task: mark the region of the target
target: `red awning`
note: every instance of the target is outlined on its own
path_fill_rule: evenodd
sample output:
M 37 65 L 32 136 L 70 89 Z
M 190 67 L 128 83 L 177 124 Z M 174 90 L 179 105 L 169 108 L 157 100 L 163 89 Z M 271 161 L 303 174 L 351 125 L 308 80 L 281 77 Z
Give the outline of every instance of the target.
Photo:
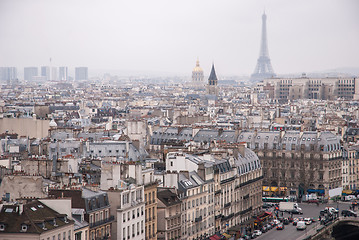
M 221 238 L 221 237 L 217 235 L 214 235 L 210 237 L 210 240 L 220 240 Z

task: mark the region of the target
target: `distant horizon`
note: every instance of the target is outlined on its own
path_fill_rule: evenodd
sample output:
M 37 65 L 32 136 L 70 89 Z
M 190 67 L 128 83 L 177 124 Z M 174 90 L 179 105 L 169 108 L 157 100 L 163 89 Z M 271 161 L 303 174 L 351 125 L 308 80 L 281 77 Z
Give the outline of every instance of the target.
M 106 74 L 110 74 L 111 76 L 128 77 L 189 77 L 190 79 L 192 73 L 192 69 L 186 73 L 174 72 L 164 72 L 140 70 L 129 70 L 98 68 L 93 69 L 88 67 L 89 78 L 102 77 Z M 315 74 L 329 74 L 333 73 L 353 75 L 354 76 L 359 76 L 359 67 L 346 67 L 342 68 L 338 68 L 323 70 L 312 71 L 308 72 L 304 71 L 300 72 L 276 73 L 276 76 L 296 75 L 299 77 L 304 73 L 308 75 Z M 218 78 L 220 79 L 228 77 L 241 77 L 250 78 L 250 73 L 249 75 L 243 74 L 222 74 L 217 72 Z M 23 77 L 25 67 L 7 66 L 0 66 L 1 67 L 16 67 L 17 71 L 18 78 L 22 79 Z M 61 67 L 68 67 L 69 72 L 69 76 L 74 77 L 75 75 L 75 67 L 63 66 L 51 66 L 52 67 L 56 67 L 57 69 Z M 31 65 L 26 67 L 37 67 L 40 73 L 42 66 L 48 66 L 50 65 L 46 65 L 38 66 Z M 210 72 L 210 68 L 207 72 L 203 68 L 204 76 L 208 77 Z M 87 67 L 85 66 L 77 66 L 80 67 Z
M 64 0 L 24 0 L 20 1 L 2 0 L 0 4 L 0 66 L 48 66 L 51 57 L 53 66 L 86 66 L 90 69 L 115 69 L 120 71 L 169 74 L 174 75 L 190 75 L 198 56 L 202 68 L 206 73 L 210 71 L 210 67 L 213 61 L 219 76 L 251 75 L 254 71 L 259 55 L 261 35 L 262 16 L 264 8 L 267 16 L 267 38 L 269 55 L 275 74 L 322 71 L 346 67 L 359 68 L 357 58 L 359 54 L 359 15 L 356 11 L 359 7 L 359 0 L 320 0 L 316 1 L 304 0 L 297 1 L 275 0 L 229 0 L 223 1 L 207 0 L 171 2 L 164 0 L 147 1 L 143 0 L 128 1 Z

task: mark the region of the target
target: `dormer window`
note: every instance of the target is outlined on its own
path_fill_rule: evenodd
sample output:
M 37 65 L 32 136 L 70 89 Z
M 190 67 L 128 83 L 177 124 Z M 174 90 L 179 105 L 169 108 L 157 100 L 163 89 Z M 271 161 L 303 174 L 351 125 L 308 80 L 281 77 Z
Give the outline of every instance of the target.
M 5 229 L 5 224 L 0 224 L 0 231 L 4 231 Z
M 68 223 L 68 221 L 67 216 L 64 216 L 64 222 L 67 223 Z
M 54 227 L 58 226 L 56 222 L 56 217 L 55 219 L 54 217 L 53 222 Z
M 26 232 L 28 228 L 29 227 L 25 224 L 22 224 L 21 227 L 21 232 Z

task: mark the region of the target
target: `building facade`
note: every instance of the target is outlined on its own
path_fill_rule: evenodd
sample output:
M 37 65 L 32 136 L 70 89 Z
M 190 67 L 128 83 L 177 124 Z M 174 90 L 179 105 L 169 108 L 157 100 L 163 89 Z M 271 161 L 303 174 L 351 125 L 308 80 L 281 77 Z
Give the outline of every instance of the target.
M 158 186 L 157 182 L 150 182 L 144 185 L 145 207 L 145 239 L 152 240 L 156 240 L 157 238 L 157 222 L 162 220 L 157 219 L 157 186 Z
M 24 80 L 28 81 L 32 81 L 34 77 L 38 76 L 38 68 L 36 67 L 25 67 L 24 70 Z
M 306 99 L 336 100 L 336 99 L 340 98 L 348 100 L 353 99 L 355 94 L 359 94 L 358 89 L 354 86 L 358 86 L 359 83 L 357 78 L 308 78 L 305 74 L 300 78 L 270 78 L 264 80 L 264 85 L 269 86 L 273 86 L 273 93 L 269 93 L 269 95 L 274 96 L 274 99 L 285 101 L 289 100 Z
M 328 196 L 330 189 L 336 188 L 342 186 L 342 153 L 339 138 L 330 132 L 319 132 L 315 131 L 309 132 L 287 131 L 285 132 L 242 132 L 239 138 L 253 149 L 261 160 L 261 164 L 263 168 L 263 174 L 264 178 L 263 182 L 264 190 L 267 195 L 279 195 L 286 196 L 291 195 L 299 198 L 305 194 L 315 192 L 322 196 Z
M 88 68 L 86 67 L 79 67 L 75 68 L 75 80 L 88 80 Z

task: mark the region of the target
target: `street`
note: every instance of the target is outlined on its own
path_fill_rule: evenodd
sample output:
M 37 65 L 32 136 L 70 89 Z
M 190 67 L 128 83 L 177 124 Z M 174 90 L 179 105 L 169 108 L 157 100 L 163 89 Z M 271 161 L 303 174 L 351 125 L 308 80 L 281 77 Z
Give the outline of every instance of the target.
M 285 225 L 285 228 L 282 230 L 277 230 L 274 228 L 265 233 L 255 239 L 272 240 L 277 240 L 298 239 L 303 239 L 309 230 L 313 228 L 318 228 L 321 226 L 319 222 L 315 222 L 307 226 L 307 229 L 303 231 L 298 231 L 295 226 L 293 226 L 291 222 L 289 225 Z M 303 211 L 303 215 L 293 215 L 293 217 L 301 217 L 318 218 L 320 210 L 322 210 L 326 207 L 332 207 L 337 208 L 337 203 L 325 204 L 319 204 L 319 207 L 315 204 L 300 203 L 299 206 Z M 342 202 L 338 203 L 339 213 L 344 209 L 349 209 L 350 203 Z M 290 214 L 284 213 L 283 217 L 290 217 Z M 273 212 L 273 207 L 272 209 L 268 209 Z M 355 209 L 356 212 L 359 209 Z

